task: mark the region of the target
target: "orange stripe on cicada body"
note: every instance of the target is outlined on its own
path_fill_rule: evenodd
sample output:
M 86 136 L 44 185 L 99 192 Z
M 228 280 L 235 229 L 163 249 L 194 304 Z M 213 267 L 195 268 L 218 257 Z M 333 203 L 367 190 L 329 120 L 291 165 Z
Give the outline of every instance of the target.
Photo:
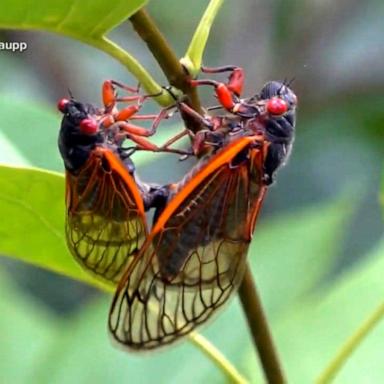
M 224 305 L 237 289 L 242 279 L 246 263 L 246 257 L 258 214 L 268 187 L 278 166 L 283 162 L 288 151 L 282 150 L 292 144 L 294 121 L 287 115 L 294 116 L 295 103 L 286 107 L 285 112 L 275 116 L 268 109 L 268 104 L 276 90 L 277 83 L 268 83 L 252 105 L 253 116 L 245 117 L 237 114 L 199 117 L 183 104 L 178 104 L 184 113 L 189 114 L 208 129 L 195 136 L 194 152 L 205 154 L 183 180 L 172 187 L 167 205 L 157 216 L 156 222 L 138 254 L 125 272 L 119 284 L 111 306 L 109 321 L 110 332 L 119 343 L 132 350 L 148 350 L 167 345 L 176 341 L 206 321 Z M 287 86 L 280 84 L 279 98 L 290 97 L 294 94 Z M 238 90 L 240 85 L 233 87 Z

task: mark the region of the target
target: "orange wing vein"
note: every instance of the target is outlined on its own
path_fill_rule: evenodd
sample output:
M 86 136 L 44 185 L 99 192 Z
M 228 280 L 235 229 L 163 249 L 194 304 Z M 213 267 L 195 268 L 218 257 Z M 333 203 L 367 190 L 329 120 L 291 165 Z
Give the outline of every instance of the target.
M 118 157 L 107 148 L 99 147 L 93 151 L 85 164 L 76 176 L 66 172 L 66 203 L 67 209 L 66 232 L 67 242 L 70 250 L 83 267 L 105 280 L 111 282 L 118 282 L 132 257 L 142 245 L 147 234 L 147 229 L 143 203 L 140 193 L 133 178 Z

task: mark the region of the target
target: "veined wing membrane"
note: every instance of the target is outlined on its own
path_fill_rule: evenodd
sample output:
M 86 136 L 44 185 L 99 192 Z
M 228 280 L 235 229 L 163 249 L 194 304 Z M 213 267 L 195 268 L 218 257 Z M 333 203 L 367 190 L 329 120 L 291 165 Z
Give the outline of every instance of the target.
M 185 182 L 181 182 L 178 190 L 161 215 L 141 250 L 125 273 L 117 289 L 111 308 L 109 326 L 113 335 L 119 342 L 132 349 L 143 350 L 159 347 L 173 342 L 207 320 L 213 313 L 225 303 L 241 282 L 254 219 L 257 215 L 265 189 L 262 181 L 263 173 L 262 167 L 264 158 L 260 136 L 240 138 L 220 151 L 206 162 L 198 164 L 192 171 Z
M 105 280 L 117 283 L 120 279 L 129 261 L 142 245 L 147 233 L 145 213 L 142 198 L 134 180 L 120 159 L 107 148 L 98 147 L 92 151 L 89 158 L 77 175 L 73 175 L 67 171 L 67 211 L 66 230 L 67 242 L 71 251 L 79 261 L 81 265 Z

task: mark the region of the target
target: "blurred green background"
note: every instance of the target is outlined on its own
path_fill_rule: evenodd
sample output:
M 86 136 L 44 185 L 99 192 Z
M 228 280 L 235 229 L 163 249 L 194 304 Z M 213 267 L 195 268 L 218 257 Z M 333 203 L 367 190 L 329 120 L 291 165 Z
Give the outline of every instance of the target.
M 291 159 L 268 194 L 249 254 L 256 280 L 281 352 L 284 366 L 292 383 L 311 383 L 346 339 L 384 298 L 382 273 L 384 265 L 383 223 L 379 201 L 380 177 L 383 163 L 384 119 L 384 32 L 383 28 L 384 4 L 381 0 L 358 1 L 260 0 L 226 1 L 212 30 L 204 60 L 205 65 L 213 66 L 235 64 L 245 68 L 247 76 L 245 95 L 253 95 L 266 81 L 296 78 L 292 86 L 299 98 L 297 134 Z M 125 353 L 113 347 L 108 339 L 106 324 L 110 297 L 86 285 L 7 258 L 1 258 L 0 383 L 102 383 L 106 382 L 151 383 L 222 383 L 226 379 L 208 359 L 188 342 L 156 354 L 140 356 Z M 56 145 L 61 116 L 56 110 L 56 101 L 68 95 L 69 88 L 78 100 L 100 103 L 100 87 L 103 80 L 111 78 L 132 85 L 138 83 L 121 65 L 101 52 L 73 40 L 42 32 L 0 31 L 0 41 L 26 41 L 29 49 L 22 53 L 0 52 L 0 163 L 35 166 L 62 172 L 63 167 Z M 236 298 L 203 332 L 253 382 L 262 382 L 245 321 Z M 192 1 L 158 0 L 150 2 L 148 9 L 179 56 L 183 54 L 208 1 Z M 384 381 L 383 358 L 384 325 L 380 324 L 347 363 L 335 381 L 339 383 L 376 383 Z M 140 177 L 148 181 L 179 180 L 191 164 L 177 162 L 173 156 L 141 154 L 138 161 Z M 128 22 L 112 32 L 111 37 L 136 56 L 162 85 L 165 79 L 144 44 L 134 33 Z M 161 125 L 161 137 L 181 127 L 174 122 Z M 210 92 L 201 92 L 205 104 L 215 103 Z M 47 193 L 46 205 L 56 204 Z M 2 230 L 0 236 L 7 238 L 7 233 Z

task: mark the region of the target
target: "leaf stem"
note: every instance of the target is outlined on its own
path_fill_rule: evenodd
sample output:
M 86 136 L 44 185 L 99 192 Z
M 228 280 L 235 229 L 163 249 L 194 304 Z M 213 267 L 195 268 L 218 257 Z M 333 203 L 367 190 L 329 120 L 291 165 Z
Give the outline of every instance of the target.
M 160 31 L 147 11 L 142 9 L 133 14 L 129 19 L 133 27 L 142 40 L 145 42 L 169 81 L 171 85 L 183 90 L 188 87 L 183 69 L 179 62 L 177 57 L 167 41 Z
M 144 89 L 150 94 L 154 94 L 162 92 L 162 88 L 141 65 L 135 58 L 117 44 L 106 37 L 99 38 L 92 38 L 86 39 L 82 38 L 82 41 L 103 51 L 116 59 L 127 68 L 129 72 L 133 74 L 137 78 Z M 167 93 L 163 92 L 161 95 L 155 98 L 158 103 L 164 106 L 168 106 L 174 102 L 173 98 Z
M 239 289 L 239 295 L 253 338 L 267 382 L 270 384 L 281 384 L 286 383 L 282 369 L 272 337 L 267 320 L 266 316 L 263 309 L 252 274 L 249 264 L 248 263 L 244 277 Z
M 195 32 L 192 38 L 186 53 L 183 59 L 182 58 L 183 63 L 188 69 L 191 75 L 195 76 L 200 70 L 202 62 L 202 58 L 206 45 L 212 25 L 222 5 L 224 0 L 211 0 L 203 15 Z
M 171 85 L 181 90 L 187 97 L 187 103 L 196 111 L 202 115 L 202 111 L 196 88 L 190 86 L 188 81 L 189 75 L 185 72 L 176 55 L 148 13 L 143 8 L 133 15 L 129 19 L 137 33 L 146 44 L 160 66 Z M 200 127 L 195 121 L 183 116 L 184 119 L 187 126 L 191 131 L 196 132 Z
M 195 332 L 189 333 L 189 340 L 194 344 L 210 358 L 225 374 L 232 383 L 241 384 L 247 384 L 248 382 L 237 370 L 223 354 L 211 343 L 205 338 L 201 335 Z
M 350 338 L 344 344 L 339 351 L 319 377 L 316 382 L 318 384 L 326 384 L 331 382 L 339 371 L 359 345 L 364 339 L 368 334 L 378 323 L 384 316 L 384 303 L 381 303 L 369 316 Z

